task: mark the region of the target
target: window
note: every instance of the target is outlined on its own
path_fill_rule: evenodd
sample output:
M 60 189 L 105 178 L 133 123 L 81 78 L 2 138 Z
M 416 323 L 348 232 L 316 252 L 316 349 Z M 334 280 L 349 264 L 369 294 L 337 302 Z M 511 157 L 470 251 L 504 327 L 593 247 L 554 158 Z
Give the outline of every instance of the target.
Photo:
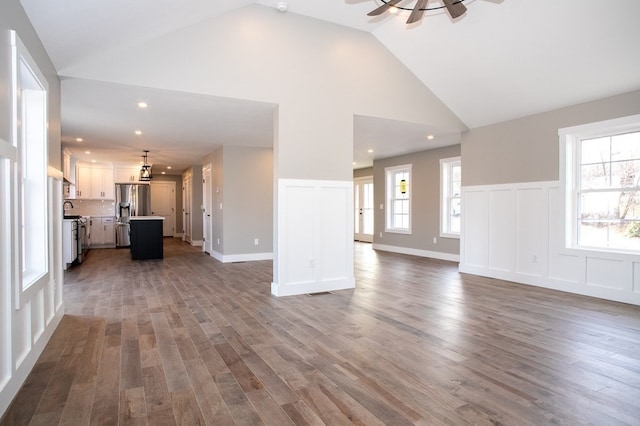
M 564 179 L 565 209 L 565 241 L 567 247 L 589 249 L 640 252 L 640 115 L 607 121 L 560 130 L 561 152 L 563 156 L 561 175 Z
M 440 219 L 440 237 L 460 238 L 461 212 L 461 162 L 460 157 L 440 159 L 440 171 L 441 197 L 440 204 L 441 208 Z
M 411 234 L 411 165 L 405 165 L 385 168 L 386 178 L 386 191 L 387 205 L 386 228 L 386 232 L 404 233 Z
M 18 180 L 17 184 L 18 206 L 18 240 L 21 290 L 25 290 L 35 284 L 44 284 L 48 279 L 48 236 L 47 215 L 48 207 L 47 158 L 47 91 L 46 80 L 34 61 L 16 35 L 12 33 L 14 89 L 14 120 L 13 138 L 17 151 Z

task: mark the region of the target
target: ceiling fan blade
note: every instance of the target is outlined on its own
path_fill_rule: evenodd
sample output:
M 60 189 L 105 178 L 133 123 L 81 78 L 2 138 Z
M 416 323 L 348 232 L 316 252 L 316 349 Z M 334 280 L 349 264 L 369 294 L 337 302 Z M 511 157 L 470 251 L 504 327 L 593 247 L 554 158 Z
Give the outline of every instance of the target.
M 455 0 L 443 0 L 444 3 L 452 19 L 456 19 L 465 13 L 467 9 L 462 2 L 462 0 L 456 3 Z
M 406 23 L 408 24 L 413 23 L 418 21 L 422 18 L 424 11 L 423 9 L 425 8 L 428 2 L 428 0 L 418 0 Z
M 389 0 L 388 2 L 375 9 L 367 14 L 367 16 L 375 16 L 379 15 L 383 13 L 390 8 L 401 2 L 403 0 Z

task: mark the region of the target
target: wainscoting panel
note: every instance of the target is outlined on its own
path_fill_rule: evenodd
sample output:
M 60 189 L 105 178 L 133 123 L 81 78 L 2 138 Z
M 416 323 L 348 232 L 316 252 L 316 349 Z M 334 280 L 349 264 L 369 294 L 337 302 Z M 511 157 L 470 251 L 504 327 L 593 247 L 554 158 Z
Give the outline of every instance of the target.
M 355 287 L 353 268 L 353 181 L 323 181 L 280 179 L 278 186 L 277 231 L 274 258 L 274 281 L 272 285 L 272 293 L 277 296 L 304 294 L 351 288 Z
M 617 301 L 640 305 L 640 255 L 569 249 L 565 248 L 563 220 L 559 187 L 559 182 L 532 182 L 512 184 L 464 187 L 462 192 L 463 202 L 463 220 L 461 241 L 460 272 L 497 278 Z
M 463 219 L 461 235 L 466 236 L 461 242 L 460 248 L 461 256 L 467 266 L 473 266 L 485 269 L 488 265 L 489 240 L 489 192 L 481 189 L 475 191 L 472 189 L 464 189 L 463 193 L 464 211 L 469 213 L 463 213 Z
M 503 190 L 494 190 L 489 193 L 489 230 L 491 234 L 489 241 L 489 268 L 501 271 L 512 271 L 515 266 L 515 252 L 513 248 L 516 242 L 516 228 L 517 222 L 513 220 L 516 216 L 516 193 L 508 189 Z

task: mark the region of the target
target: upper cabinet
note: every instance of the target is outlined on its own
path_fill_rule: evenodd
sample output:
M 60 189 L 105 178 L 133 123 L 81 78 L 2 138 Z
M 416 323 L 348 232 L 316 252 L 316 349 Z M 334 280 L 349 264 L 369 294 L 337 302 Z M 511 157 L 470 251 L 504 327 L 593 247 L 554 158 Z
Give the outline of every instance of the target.
M 114 172 L 113 167 L 105 166 L 93 165 L 78 163 L 76 170 L 76 198 L 81 199 L 100 199 L 111 200 L 115 199 L 114 176 Z
M 140 183 L 139 179 L 140 175 L 140 166 L 116 166 L 115 171 L 115 183 Z

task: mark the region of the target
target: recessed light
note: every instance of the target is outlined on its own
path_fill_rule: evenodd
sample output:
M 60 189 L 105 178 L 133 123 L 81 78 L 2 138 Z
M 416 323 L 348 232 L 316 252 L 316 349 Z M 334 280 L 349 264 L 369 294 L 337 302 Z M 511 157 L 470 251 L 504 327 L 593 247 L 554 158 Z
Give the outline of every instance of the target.
M 92 163 L 96 163 L 96 160 L 91 160 Z
M 354 162 L 351 164 L 355 166 L 356 164 L 356 162 Z
M 167 173 L 163 171 L 162 170 L 161 174 L 164 175 Z
M 368 153 L 372 153 L 375 151 L 373 149 L 369 149 L 368 152 Z
M 427 138 L 429 140 L 433 140 L 434 138 L 434 136 L 432 135 L 428 135 Z
M 139 108 L 147 108 L 148 106 L 149 105 L 145 102 L 141 101 L 142 102 L 138 102 L 138 104 L 137 104 Z
M 137 135 L 142 135 L 143 132 L 140 130 L 136 130 L 134 133 Z
M 172 166 L 167 166 L 167 169 L 172 169 Z
M 91 151 L 85 151 L 85 154 L 90 155 L 91 153 Z
M 78 137 L 77 139 L 76 137 L 76 142 L 83 142 L 83 138 Z

